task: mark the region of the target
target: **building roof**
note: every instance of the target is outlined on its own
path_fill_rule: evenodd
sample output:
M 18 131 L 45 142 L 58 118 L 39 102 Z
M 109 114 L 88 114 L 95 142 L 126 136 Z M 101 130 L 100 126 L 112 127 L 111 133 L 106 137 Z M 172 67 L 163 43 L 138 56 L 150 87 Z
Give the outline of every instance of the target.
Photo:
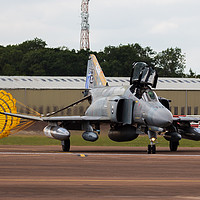
M 200 79 L 194 78 L 165 78 L 163 77 L 158 79 L 157 90 L 200 90 Z
M 63 77 L 59 76 L 0 76 L 0 89 L 84 89 L 85 87 L 85 77 L 77 77 L 67 76 Z M 200 79 L 190 78 L 164 78 L 162 77 L 158 79 L 157 90 L 200 90 Z M 111 86 L 128 85 L 129 85 L 129 82 L 130 78 L 128 77 L 107 77 L 108 84 Z

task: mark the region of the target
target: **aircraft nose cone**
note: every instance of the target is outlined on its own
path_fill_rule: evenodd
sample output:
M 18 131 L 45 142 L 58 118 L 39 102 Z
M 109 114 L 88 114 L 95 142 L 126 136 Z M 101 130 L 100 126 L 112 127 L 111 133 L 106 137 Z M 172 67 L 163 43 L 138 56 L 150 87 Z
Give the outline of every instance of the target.
M 149 113 L 147 123 L 154 126 L 159 127 L 166 127 L 172 124 L 173 122 L 173 117 L 170 111 L 166 109 L 161 108 L 159 109 L 158 109 L 153 112 Z

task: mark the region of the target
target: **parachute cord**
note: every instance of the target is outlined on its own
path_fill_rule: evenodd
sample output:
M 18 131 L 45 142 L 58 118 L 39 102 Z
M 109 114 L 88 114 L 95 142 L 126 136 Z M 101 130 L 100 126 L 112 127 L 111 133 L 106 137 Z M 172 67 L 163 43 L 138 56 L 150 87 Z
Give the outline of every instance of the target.
M 17 127 L 10 131 L 12 132 L 9 134 L 14 134 L 18 132 L 26 129 L 33 125 L 35 122 L 36 121 L 29 121 L 27 122 L 21 126 Z
M 33 109 L 18 101 L 16 102 L 23 107 L 24 107 L 29 111 L 31 111 L 31 113 L 37 115 L 35 116 L 40 116 L 41 118 L 41 114 Z

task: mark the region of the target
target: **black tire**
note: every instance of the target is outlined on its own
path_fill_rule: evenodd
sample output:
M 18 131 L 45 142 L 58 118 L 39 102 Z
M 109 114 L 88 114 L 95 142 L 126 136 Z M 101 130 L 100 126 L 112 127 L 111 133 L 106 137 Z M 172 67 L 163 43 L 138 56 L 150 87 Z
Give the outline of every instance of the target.
M 151 148 L 152 154 L 156 154 L 156 145 L 153 145 Z
M 170 146 L 170 151 L 174 152 L 177 151 L 179 143 L 180 142 L 174 142 L 170 141 L 169 148 Z
M 70 139 L 62 141 L 62 148 L 63 152 L 69 152 L 70 150 Z
M 147 153 L 150 154 L 151 154 L 151 145 L 148 145 L 148 149 Z
M 148 149 L 147 153 L 150 154 L 156 154 L 156 145 L 148 145 Z

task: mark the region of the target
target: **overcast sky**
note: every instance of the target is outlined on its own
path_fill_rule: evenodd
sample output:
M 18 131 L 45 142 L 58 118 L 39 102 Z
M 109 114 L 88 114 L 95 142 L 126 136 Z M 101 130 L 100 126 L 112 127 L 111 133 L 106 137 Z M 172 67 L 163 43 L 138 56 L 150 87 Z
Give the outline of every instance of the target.
M 200 21 L 200 0 L 90 0 L 89 9 L 90 16 L 89 20 L 90 26 L 90 44 L 91 49 L 96 51 L 103 50 L 105 46 L 138 43 L 143 47 L 149 46 L 154 50 L 158 52 L 171 47 L 178 47 L 182 49 L 182 52 L 186 54 L 186 60 L 187 68 L 185 72 L 188 72 L 189 68 L 200 74 Z M 80 43 L 80 27 L 81 19 L 80 14 L 81 0 L 0 0 L 0 23 L 1 27 L 0 32 L 0 45 L 18 44 L 24 41 L 33 39 L 37 37 L 45 41 L 49 47 L 58 47 L 65 46 L 71 49 L 79 49 Z

